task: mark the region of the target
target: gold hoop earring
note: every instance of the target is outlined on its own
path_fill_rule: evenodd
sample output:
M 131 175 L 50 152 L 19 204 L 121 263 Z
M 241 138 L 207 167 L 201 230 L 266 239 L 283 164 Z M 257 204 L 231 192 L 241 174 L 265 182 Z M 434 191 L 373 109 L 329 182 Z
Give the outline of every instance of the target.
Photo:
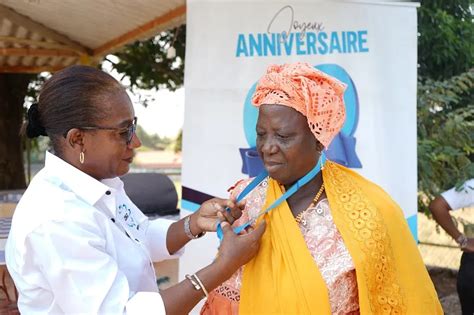
M 79 156 L 79 160 L 81 164 L 84 164 L 84 160 L 85 156 L 84 158 L 84 153 L 85 152 L 81 151 Z

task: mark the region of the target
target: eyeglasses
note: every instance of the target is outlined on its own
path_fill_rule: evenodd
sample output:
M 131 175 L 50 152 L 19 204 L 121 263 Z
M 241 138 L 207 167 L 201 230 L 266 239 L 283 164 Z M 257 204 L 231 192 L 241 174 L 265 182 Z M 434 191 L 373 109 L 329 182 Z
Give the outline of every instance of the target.
M 136 131 L 137 123 L 137 117 L 134 117 L 132 124 L 127 127 L 122 128 L 104 127 L 78 127 L 78 129 L 91 130 L 113 130 L 118 131 L 119 134 L 123 137 L 126 142 L 128 146 L 131 142 Z

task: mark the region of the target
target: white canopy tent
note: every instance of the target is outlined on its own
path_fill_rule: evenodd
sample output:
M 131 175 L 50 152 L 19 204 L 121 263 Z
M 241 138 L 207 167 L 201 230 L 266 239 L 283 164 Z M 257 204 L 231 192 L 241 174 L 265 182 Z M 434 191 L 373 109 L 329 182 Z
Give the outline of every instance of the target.
M 0 73 L 36 73 L 44 71 L 55 71 L 72 64 L 93 64 L 98 61 L 104 56 L 117 50 L 121 47 L 138 39 L 143 39 L 153 36 L 159 32 L 185 23 L 186 5 L 184 0 L 141 0 L 137 1 L 119 0 L 83 0 L 79 1 L 65 0 L 31 0 L 27 1 L 9 0 L 0 0 Z

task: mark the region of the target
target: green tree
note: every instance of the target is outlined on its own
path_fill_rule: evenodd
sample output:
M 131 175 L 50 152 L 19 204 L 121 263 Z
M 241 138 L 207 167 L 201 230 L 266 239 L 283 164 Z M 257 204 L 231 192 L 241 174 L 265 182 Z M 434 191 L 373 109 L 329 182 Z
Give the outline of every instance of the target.
M 418 201 L 419 209 L 426 211 L 430 200 L 438 193 L 455 185 L 460 186 L 466 179 L 474 177 L 474 164 L 472 160 L 474 153 L 474 105 L 473 101 L 474 75 L 474 69 L 460 75 L 444 81 L 435 81 L 428 79 L 418 84 L 418 179 L 419 197 Z
M 420 34 L 418 42 L 418 50 L 419 76 L 423 78 L 430 78 L 436 80 L 443 80 L 467 71 L 474 66 L 474 34 L 473 19 L 470 0 L 429 0 L 427 1 L 422 1 L 418 12 L 419 30 Z
M 109 60 L 117 71 L 130 78 L 130 87 L 132 91 L 136 88 L 145 89 L 158 88 L 165 88 L 175 90 L 183 85 L 184 76 L 185 24 L 174 29 L 163 32 L 151 39 L 137 42 L 125 47 L 115 55 L 120 59 L 118 63 Z M 0 128 L 2 136 L 0 140 L 0 190 L 9 189 L 20 189 L 26 187 L 23 153 L 25 141 L 31 141 L 20 137 L 20 130 L 25 113 L 25 98 L 30 103 L 35 100 L 40 86 L 44 80 L 44 76 L 28 74 L 0 74 L 0 109 L 2 113 L 0 117 Z M 172 57 L 167 56 L 168 50 L 172 45 L 176 50 L 176 55 Z M 146 100 L 142 103 L 146 106 Z
M 23 163 L 23 143 L 20 132 L 24 114 L 23 104 L 28 90 L 29 82 L 36 76 L 28 74 L 0 74 L 0 130 L 2 136 L 0 139 L 0 189 L 20 189 L 26 186 Z
M 462 0 L 445 1 L 439 0 L 422 1 L 418 13 L 420 34 L 418 44 L 419 75 L 417 108 L 418 128 L 418 182 L 419 196 L 418 200 L 419 210 L 426 212 L 429 201 L 443 190 L 462 184 L 465 180 L 474 176 L 473 156 L 474 126 L 474 109 L 473 105 L 474 87 L 474 27 L 470 1 Z
M 186 26 L 184 25 L 166 32 L 163 32 L 154 38 L 144 41 L 138 41 L 125 47 L 115 55 L 119 59 L 118 63 L 112 62 L 114 68 L 120 73 L 122 73 L 130 79 L 131 88 L 149 89 L 160 88 L 165 88 L 173 91 L 181 87 L 184 83 L 185 42 L 186 34 Z M 172 46 L 176 51 L 175 56 L 171 58 L 167 56 L 168 51 Z
M 161 137 L 156 134 L 151 135 L 146 132 L 140 125 L 137 126 L 137 130 L 136 132 L 141 142 L 143 147 L 145 148 L 157 150 L 163 150 L 167 148 L 170 144 L 172 140 L 166 137 Z
M 181 129 L 176 139 L 175 140 L 174 147 L 174 151 L 175 153 L 183 151 L 182 150 L 182 140 L 183 130 Z

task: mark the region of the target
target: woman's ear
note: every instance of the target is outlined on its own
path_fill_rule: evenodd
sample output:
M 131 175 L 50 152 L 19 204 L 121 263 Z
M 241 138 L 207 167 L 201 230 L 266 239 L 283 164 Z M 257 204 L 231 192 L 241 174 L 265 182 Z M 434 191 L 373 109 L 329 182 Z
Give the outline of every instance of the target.
M 66 137 L 66 141 L 68 146 L 72 148 L 76 148 L 78 146 L 82 148 L 84 145 L 84 135 L 85 135 L 83 131 L 77 128 L 72 128 L 67 132 Z

